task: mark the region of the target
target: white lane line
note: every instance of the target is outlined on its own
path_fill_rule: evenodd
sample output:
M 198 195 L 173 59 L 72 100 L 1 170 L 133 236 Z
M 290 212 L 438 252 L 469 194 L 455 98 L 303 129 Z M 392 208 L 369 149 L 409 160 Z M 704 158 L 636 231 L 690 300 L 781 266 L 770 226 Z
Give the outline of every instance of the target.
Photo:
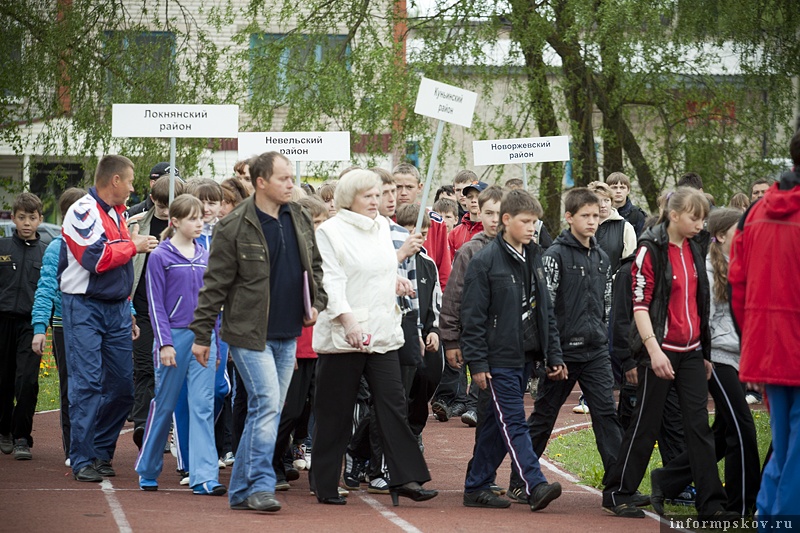
M 119 530 L 120 533 L 132 533 L 132 529 L 127 519 L 120 503 L 116 496 L 114 488 L 112 484 L 108 479 L 104 479 L 100 485 Z
M 374 509 L 379 512 L 382 516 L 394 524 L 406 533 L 422 533 L 420 530 L 391 511 L 382 504 L 370 496 L 366 495 L 360 495 L 359 497 Z

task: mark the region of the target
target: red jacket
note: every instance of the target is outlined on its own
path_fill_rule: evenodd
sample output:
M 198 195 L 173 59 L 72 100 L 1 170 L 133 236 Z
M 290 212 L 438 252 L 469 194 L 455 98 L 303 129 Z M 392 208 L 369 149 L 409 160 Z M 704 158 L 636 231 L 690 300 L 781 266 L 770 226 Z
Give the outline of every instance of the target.
M 456 253 L 461 247 L 465 243 L 470 241 L 475 235 L 483 231 L 482 221 L 474 222 L 470 219 L 470 214 L 466 213 L 462 218 L 461 223 L 450 231 L 448 238 L 448 242 L 451 258 L 454 258 Z
M 428 256 L 432 258 L 437 266 L 441 290 L 444 291 L 452 268 L 452 262 L 447 239 L 448 234 L 446 226 L 440 214 L 429 209 L 428 213 L 431 220 L 431 225 L 424 246 Z
M 741 332 L 741 353 L 739 377 L 741 381 L 795 387 L 800 386 L 800 278 L 797 271 L 800 264 L 800 185 L 788 190 L 780 190 L 775 183 L 762 199 L 754 203 L 739 225 L 733 241 L 729 271 L 732 312 Z

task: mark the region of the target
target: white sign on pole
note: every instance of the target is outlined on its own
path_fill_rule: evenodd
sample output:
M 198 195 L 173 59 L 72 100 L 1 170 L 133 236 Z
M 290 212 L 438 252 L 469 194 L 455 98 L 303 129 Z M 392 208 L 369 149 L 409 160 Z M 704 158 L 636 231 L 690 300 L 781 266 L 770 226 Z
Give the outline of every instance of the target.
M 238 153 L 239 159 L 246 159 L 265 152 L 276 151 L 296 162 L 305 161 L 348 161 L 350 157 L 350 132 L 239 132 L 238 137 Z
M 477 98 L 476 93 L 422 77 L 415 106 L 415 113 L 470 128 Z
M 112 137 L 153 137 L 176 138 L 225 138 L 236 137 L 238 133 L 238 105 L 172 104 L 112 104 Z
M 552 136 L 546 137 L 494 140 L 473 141 L 474 165 L 492 165 L 538 163 L 569 160 L 569 136 Z

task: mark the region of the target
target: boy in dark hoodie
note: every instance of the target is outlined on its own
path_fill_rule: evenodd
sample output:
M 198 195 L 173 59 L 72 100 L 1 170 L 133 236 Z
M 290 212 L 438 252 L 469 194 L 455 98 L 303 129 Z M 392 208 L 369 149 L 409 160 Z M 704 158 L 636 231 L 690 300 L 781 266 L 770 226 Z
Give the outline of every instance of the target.
M 597 445 L 606 472 L 616 459 L 623 433 L 616 415 L 613 394 L 614 383 L 608 349 L 608 334 L 607 323 L 611 301 L 611 275 L 609 257 L 598 245 L 594 236 L 599 226 L 600 210 L 598 197 L 586 188 L 574 188 L 565 197 L 565 218 L 569 225 L 546 251 L 543 258 L 548 287 L 555 311 L 564 361 L 568 372 L 568 379 L 561 381 L 545 380 L 540 383 L 532 414 L 527 422 L 536 455 L 543 453 L 560 411 L 577 381 L 580 385 L 589 407 Z M 509 495 L 518 500 L 520 482 L 512 475 Z

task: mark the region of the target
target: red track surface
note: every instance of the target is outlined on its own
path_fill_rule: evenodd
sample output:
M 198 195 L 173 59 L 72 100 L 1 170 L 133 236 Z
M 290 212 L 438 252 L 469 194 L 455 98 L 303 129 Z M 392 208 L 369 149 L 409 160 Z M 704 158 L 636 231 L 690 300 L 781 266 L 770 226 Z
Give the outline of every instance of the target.
M 134 465 L 136 450 L 127 425 L 120 438 L 114 463 L 117 476 L 99 484 L 77 482 L 63 463 L 58 411 L 39 414 L 34 419 L 33 461 L 15 461 L 12 456 L 0 455 L 0 531 L 31 532 L 76 531 L 82 533 L 107 532 L 215 532 L 232 531 L 239 532 L 272 530 L 316 532 L 391 531 L 421 532 L 492 531 L 532 531 L 539 528 L 551 532 L 616 531 L 658 531 L 660 523 L 649 517 L 642 520 L 616 518 L 602 512 L 600 493 L 569 481 L 569 475 L 545 466 L 544 472 L 549 481 L 560 481 L 564 489 L 563 495 L 542 512 L 532 513 L 526 505 L 515 504 L 504 510 L 473 509 L 462 507 L 464 471 L 471 454 L 474 432 L 458 420 L 441 423 L 432 418 L 424 432 L 425 454 L 432 476 L 429 487 L 439 489 L 440 495 L 430 502 L 418 503 L 402 500 L 399 507 L 392 507 L 389 496 L 367 494 L 366 490 L 351 492 L 346 506 L 323 506 L 309 493 L 307 473 L 303 472 L 288 492 L 277 493 L 284 509 L 273 514 L 229 510 L 227 497 L 195 496 L 188 488 L 179 486 L 174 457 L 165 454 L 165 467 L 158 492 L 139 491 Z M 570 412 L 578 397 L 574 391 L 557 422 L 557 429 L 588 423 L 588 417 Z M 506 486 L 511 468 L 507 459 L 498 474 L 498 482 Z M 230 468 L 221 470 L 220 481 L 227 484 Z

